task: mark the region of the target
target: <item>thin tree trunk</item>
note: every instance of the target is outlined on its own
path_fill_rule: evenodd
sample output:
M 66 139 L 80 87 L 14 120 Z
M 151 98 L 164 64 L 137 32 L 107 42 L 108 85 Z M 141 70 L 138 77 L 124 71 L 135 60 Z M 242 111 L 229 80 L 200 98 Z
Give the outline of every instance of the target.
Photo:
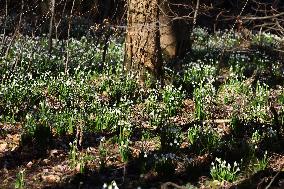
M 50 3 L 50 7 L 51 15 L 50 19 L 49 32 L 48 48 L 49 55 L 51 55 L 52 47 L 52 41 L 53 25 L 54 18 L 55 4 L 55 0 L 51 0 Z
M 73 13 L 74 6 L 75 4 L 75 0 L 73 0 L 71 9 L 70 14 L 68 26 L 67 37 L 67 43 L 66 47 L 67 45 L 66 52 L 67 50 L 65 65 L 65 74 L 69 73 L 68 72 L 68 67 L 70 55 L 69 48 L 69 43 L 70 37 L 71 25 Z
M 63 18 L 64 18 L 66 6 L 67 4 L 67 0 L 66 0 L 64 4 L 63 10 L 62 11 L 62 15 L 57 24 L 55 24 L 55 34 L 56 42 L 57 42 L 59 38 L 58 35 L 58 28 L 60 25 Z
M 14 32 L 13 36 L 10 41 L 7 47 L 5 54 L 5 60 L 8 56 L 10 51 L 10 49 L 13 43 L 18 36 L 19 35 L 22 24 L 22 19 L 24 12 L 24 0 L 21 0 L 21 11 L 19 21 L 17 26 Z
M 152 75 L 158 79 L 160 79 L 162 75 L 162 61 L 160 45 L 159 22 L 159 15 L 158 0 L 128 0 L 127 25 L 126 47 L 125 58 L 125 69 L 139 75 L 140 77 L 143 76 L 145 69 L 149 71 Z

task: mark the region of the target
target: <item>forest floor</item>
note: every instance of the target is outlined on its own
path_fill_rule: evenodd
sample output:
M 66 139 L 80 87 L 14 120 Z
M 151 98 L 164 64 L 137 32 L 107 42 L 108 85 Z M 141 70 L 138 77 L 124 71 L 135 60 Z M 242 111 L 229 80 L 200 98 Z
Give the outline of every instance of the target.
M 272 183 L 272 188 L 283 188 L 284 180 L 284 153 L 282 150 L 275 152 L 270 152 L 268 164 L 265 170 L 260 171 L 252 175 L 243 175 L 240 180 L 234 183 L 216 183 L 212 182 L 208 171 L 210 164 L 214 159 L 213 155 L 209 153 L 201 155 L 187 154 L 192 158 L 191 162 L 195 166 L 187 169 L 184 161 L 180 161 L 175 169 L 175 175 L 160 175 L 154 170 L 141 174 L 139 156 L 141 149 L 141 145 L 147 146 L 148 150 L 152 152 L 159 149 L 158 148 L 156 139 L 145 141 L 135 141 L 131 148 L 133 158 L 125 164 L 120 157 L 118 144 L 109 143 L 104 146 L 108 152 L 105 168 L 101 170 L 99 159 L 99 151 L 98 147 L 101 136 L 93 134 L 83 137 L 83 145 L 78 153 L 87 154 L 93 160 L 88 163 L 84 173 L 80 173 L 80 167 L 70 168 L 70 162 L 69 145 L 67 141 L 72 141 L 71 136 L 62 137 L 53 139 L 52 143 L 45 152 L 31 145 L 20 146 L 21 130 L 21 125 L 13 125 L 13 127 L 6 125 L 0 125 L 3 131 L 0 142 L 0 150 L 1 168 L 0 172 L 1 178 L 1 188 L 15 188 L 15 181 L 19 172 L 24 171 L 25 184 L 25 188 L 102 188 L 104 183 L 110 183 L 115 180 L 119 188 L 136 188 L 140 186 L 142 188 L 159 188 L 163 186 L 166 188 L 178 188 L 177 186 L 188 188 L 195 186 L 199 188 L 264 188 Z M 280 146 L 283 150 L 284 143 L 283 139 L 272 145 Z M 188 143 L 184 142 L 181 146 L 181 150 L 188 147 Z M 238 154 L 238 149 L 229 152 Z M 227 128 L 223 123 L 220 127 Z
M 97 46 L 84 36 L 81 40 L 71 39 L 67 48 L 63 42 L 55 42 L 51 57 L 48 53 L 47 38 L 18 37 L 12 45 L 6 56 L 0 58 L 0 188 L 44 188 L 48 189 L 65 188 L 200 188 L 284 188 L 284 70 L 283 59 L 263 51 L 253 49 L 237 50 L 234 45 L 239 44 L 242 38 L 234 38 L 228 34 L 210 35 L 201 29 L 194 34 L 198 36 L 193 46 L 192 53 L 177 65 L 166 64 L 164 87 L 146 75 L 144 83 L 140 84 L 132 74 L 125 74 L 122 69 L 123 53 L 123 43 L 111 38 L 104 64 L 102 62 L 103 46 Z M 271 46 L 277 46 L 275 35 L 255 36 L 254 40 L 265 41 Z M 228 52 L 223 51 L 224 47 L 219 45 L 228 45 Z M 70 61 L 66 64 L 66 50 Z

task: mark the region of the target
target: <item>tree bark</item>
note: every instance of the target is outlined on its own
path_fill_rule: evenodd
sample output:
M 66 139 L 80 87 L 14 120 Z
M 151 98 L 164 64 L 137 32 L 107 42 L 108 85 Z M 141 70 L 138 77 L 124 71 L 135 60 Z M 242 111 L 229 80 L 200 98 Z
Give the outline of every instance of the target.
M 126 70 L 133 72 L 143 77 L 144 71 L 147 70 L 157 79 L 160 79 L 162 75 L 162 60 L 160 44 L 159 21 L 159 13 L 158 0 L 128 0 L 127 23 L 127 27 L 125 55 L 125 66 Z
M 191 10 L 186 9 L 186 4 L 190 4 L 185 0 L 164 0 L 160 5 L 160 10 L 161 14 L 159 15 L 160 23 L 161 23 L 160 30 L 161 40 L 160 38 L 161 47 L 164 57 L 167 61 L 172 60 L 178 58 L 182 58 L 190 48 L 190 27 L 189 22 L 186 20 L 187 16 L 185 15 L 189 15 Z
M 173 18 L 174 16 L 170 6 L 169 1 L 164 1 L 160 4 L 161 14 L 159 15 L 160 23 L 161 23 L 160 30 L 161 37 L 160 39 L 161 47 L 164 57 L 166 60 L 170 60 L 176 57 L 177 47 L 177 37 L 175 34 L 173 26 Z

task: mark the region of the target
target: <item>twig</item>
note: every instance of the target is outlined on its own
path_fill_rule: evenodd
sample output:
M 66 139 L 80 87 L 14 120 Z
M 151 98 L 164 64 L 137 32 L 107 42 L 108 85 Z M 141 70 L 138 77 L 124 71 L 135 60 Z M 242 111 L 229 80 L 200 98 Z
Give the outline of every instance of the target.
M 200 2 L 201 1 L 197 0 L 196 5 L 195 11 L 194 12 L 193 23 L 193 27 L 195 27 L 196 23 L 197 16 L 199 8 Z
M 242 14 L 243 13 L 245 8 L 247 5 L 249 0 L 246 0 L 246 1 L 243 7 L 242 8 L 242 9 L 239 15 L 238 15 L 236 20 L 232 28 L 231 29 L 232 32 L 234 28 L 237 23 L 238 23 L 239 19 L 238 19 Z
M 65 9 L 66 9 L 67 1 L 65 1 L 64 6 L 62 11 L 62 15 L 57 24 L 55 24 L 55 32 L 56 42 L 58 39 L 58 28 L 61 22 L 63 17 L 64 17 Z
M 202 122 L 205 123 L 219 123 L 217 124 L 224 123 L 230 123 L 231 121 L 231 119 L 214 119 L 216 120 L 213 119 L 211 120 L 206 120 Z
M 161 189 L 168 189 L 169 187 L 173 187 L 177 189 L 186 189 L 186 187 L 178 185 L 172 182 L 167 182 L 161 185 Z
M 284 12 L 281 13 L 269 16 L 257 17 L 241 17 L 242 20 L 261 20 L 274 18 L 284 15 Z
M 265 187 L 265 189 L 269 189 L 270 188 L 272 184 L 280 173 L 281 173 L 284 166 L 283 164 L 280 169 L 277 173 L 271 180 L 269 184 Z

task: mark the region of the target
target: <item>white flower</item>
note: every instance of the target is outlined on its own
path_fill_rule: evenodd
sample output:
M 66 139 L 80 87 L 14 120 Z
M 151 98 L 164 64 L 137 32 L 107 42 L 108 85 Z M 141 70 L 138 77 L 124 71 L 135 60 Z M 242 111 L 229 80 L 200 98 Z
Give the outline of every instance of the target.
M 216 157 L 216 161 L 220 163 L 221 163 L 221 159 Z
M 115 181 L 113 181 L 112 184 L 112 186 L 117 187 L 117 185 Z
M 32 79 L 32 73 L 28 73 L 29 80 L 30 79 Z
M 105 137 L 103 137 L 99 140 L 102 142 L 106 141 L 105 140 Z
M 231 169 L 231 166 L 229 162 L 227 167 L 229 168 L 227 169 Z
M 147 158 L 147 154 L 145 152 L 144 154 L 144 158 Z
M 106 189 L 107 188 L 107 184 L 105 182 L 103 185 L 103 189 Z

